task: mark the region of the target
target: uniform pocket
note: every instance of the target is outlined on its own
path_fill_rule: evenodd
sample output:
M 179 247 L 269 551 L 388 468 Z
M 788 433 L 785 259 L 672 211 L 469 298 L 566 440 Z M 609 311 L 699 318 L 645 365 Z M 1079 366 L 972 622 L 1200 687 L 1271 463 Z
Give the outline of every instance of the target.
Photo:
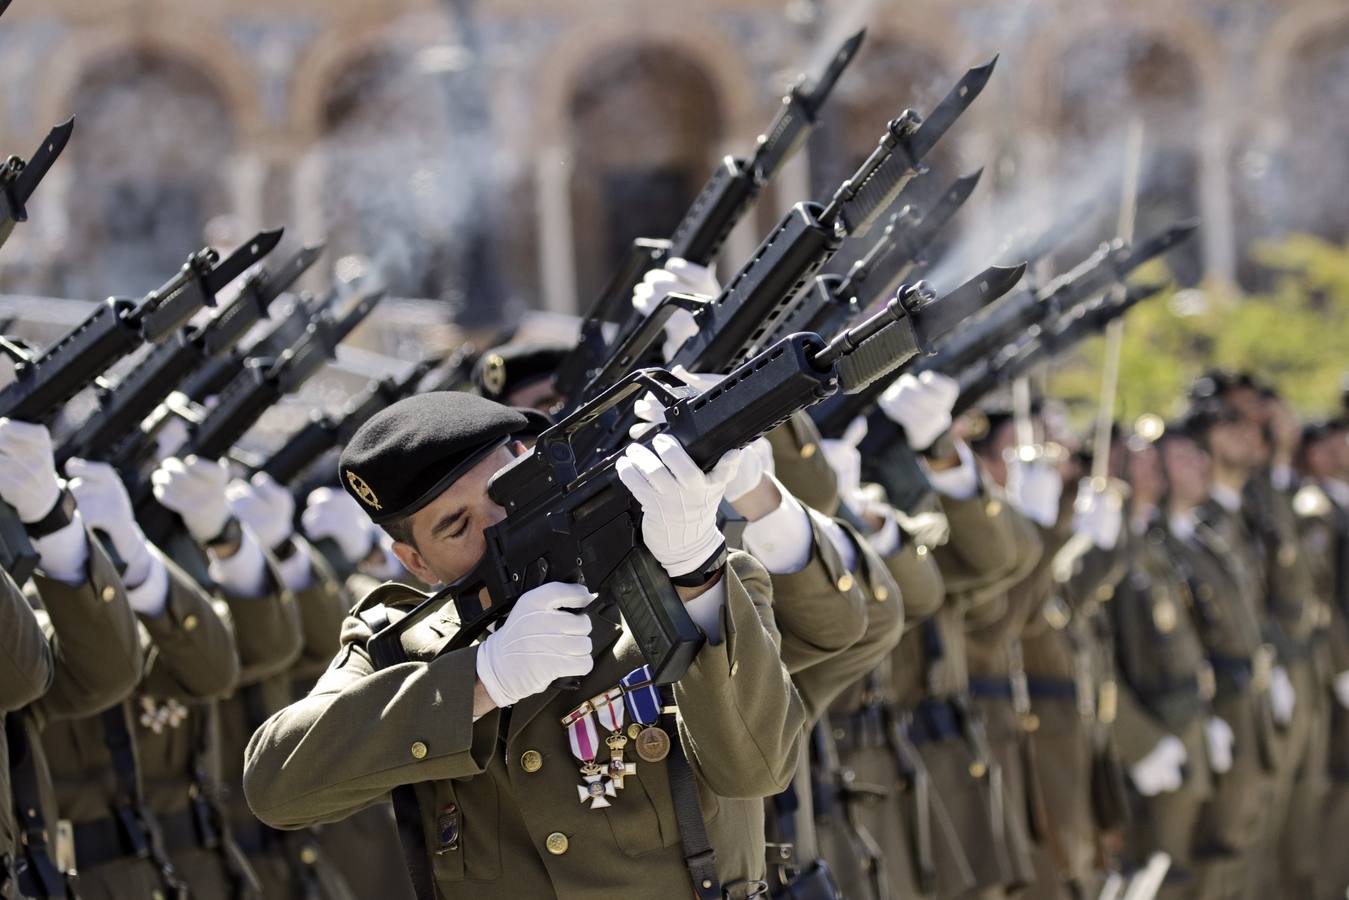
M 494 880 L 500 876 L 499 799 L 497 784 L 485 774 L 466 782 L 440 781 L 416 786 L 423 827 L 436 881 L 458 882 L 468 878 L 479 880 Z
M 679 844 L 679 837 L 665 764 L 637 761 L 637 777 L 629 776 L 625 781 L 625 786 L 605 811 L 616 844 L 629 856 L 634 857 Z M 705 819 L 715 814 L 715 797 L 709 810 L 708 797 L 700 786 L 699 797 Z

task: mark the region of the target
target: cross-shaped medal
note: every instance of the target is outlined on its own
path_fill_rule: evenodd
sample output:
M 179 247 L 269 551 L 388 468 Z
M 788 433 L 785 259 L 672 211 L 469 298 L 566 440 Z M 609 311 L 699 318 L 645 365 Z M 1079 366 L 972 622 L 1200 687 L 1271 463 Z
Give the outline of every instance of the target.
M 607 773 L 612 785 L 619 789 L 624 788 L 624 777 L 637 775 L 637 766 L 633 763 L 625 762 L 620 753 L 610 759 L 607 769 Z
M 590 809 L 600 809 L 611 805 L 605 797 L 616 797 L 616 791 L 612 781 L 608 781 L 603 773 L 596 773 L 582 776 L 585 784 L 577 786 L 580 802 L 584 805 L 587 801 L 591 801 Z

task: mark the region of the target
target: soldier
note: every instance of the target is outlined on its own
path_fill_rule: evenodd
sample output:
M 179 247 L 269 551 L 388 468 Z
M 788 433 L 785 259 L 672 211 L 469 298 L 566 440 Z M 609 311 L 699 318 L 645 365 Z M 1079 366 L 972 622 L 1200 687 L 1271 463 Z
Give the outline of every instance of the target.
M 68 461 L 69 489 L 86 524 L 110 547 L 122 564 L 128 600 L 139 621 L 144 674 L 135 696 L 96 715 L 53 723 L 43 733 L 43 745 L 49 764 L 64 829 L 71 834 L 80 875 L 80 895 L 87 898 L 177 894 L 186 885 L 172 864 L 163 843 L 164 830 L 192 822 L 160 822 L 151 814 L 141 762 L 147 756 L 136 742 L 133 721 L 152 718 L 155 729 L 167 727 L 192 703 L 224 693 L 231 687 L 239 671 L 231 633 L 199 588 L 149 546 L 133 517 L 131 503 L 115 471 L 109 465 L 74 459 Z M 137 701 L 144 696 L 164 697 L 167 706 L 151 708 Z
M 763 798 L 784 789 L 795 769 L 805 711 L 781 664 L 763 567 L 737 552 L 723 565 L 715 511 L 737 462 L 729 456 L 709 474 L 700 473 L 672 437 L 657 435 L 649 446 L 633 444 L 620 459 L 619 476 L 642 505 L 644 544 L 670 576 L 708 642 L 672 692 L 678 728 L 642 684 L 644 662 L 606 596 L 598 601 L 584 586 L 549 583 L 525 593 L 497 629 L 474 646 L 439 654 L 457 626 L 449 603 L 401 635 L 408 662 L 376 671 L 364 649 L 372 628 L 361 616 L 383 606 L 391 619 L 426 597 L 404 585 L 388 584 L 367 598 L 345 625 L 343 649 L 308 697 L 270 718 L 250 742 L 244 782 L 250 802 L 264 822 L 290 828 L 336 819 L 416 782 L 417 818 L 403 819 L 423 833 L 405 846 L 419 896 L 431 896 L 430 879 L 444 896 L 513 897 L 563 893 L 599 883 L 607 894 L 665 893 L 744 897 L 764 894 Z M 510 409 L 467 394 L 430 393 L 400 401 L 371 419 L 343 450 L 343 484 L 396 539 L 395 550 L 408 569 L 428 583 L 450 583 L 473 568 L 483 549 L 482 529 L 505 517 L 484 492 L 488 479 L 520 450 L 508 439 L 525 421 Z M 608 772 L 596 763 L 601 731 L 612 754 Z M 626 734 L 635 734 L 640 764 L 625 762 Z M 560 692 L 549 687 L 559 678 L 580 679 L 580 690 Z M 352 729 L 373 729 L 377 739 L 351 741 Z
M 30 584 L 38 621 L 50 645 L 54 667 L 50 690 L 24 708 L 5 717 L 10 783 L 16 810 L 18 846 L 15 868 L 19 896 L 42 898 L 74 897 L 68 884 L 77 866 L 71 828 L 62 826 L 41 737 L 43 730 L 62 720 L 88 716 L 123 700 L 141 677 L 142 659 L 134 615 L 112 562 L 89 534 L 72 498 L 62 490 L 55 471 L 50 438 L 45 427 L 0 418 L 0 499 L 12 506 L 28 530 L 39 558 L 39 571 Z M 157 871 L 141 871 L 144 897 L 161 887 Z
M 1191 571 L 1175 544 L 1177 538 L 1167 525 L 1170 515 L 1183 516 L 1205 499 L 1207 486 L 1201 469 L 1172 465 L 1179 478 L 1172 484 L 1163 471 L 1159 444 L 1184 439 L 1177 425 L 1154 437 L 1154 443 L 1139 438 L 1129 448 L 1130 528 L 1135 537 L 1130 568 L 1106 606 L 1111 617 L 1117 679 L 1117 714 L 1112 733 L 1130 773 L 1136 813 L 1127 840 L 1133 865 L 1143 865 L 1153 852 L 1166 852 L 1172 861 L 1158 896 L 1176 899 L 1199 896 L 1196 843 L 1200 812 L 1213 791 L 1205 732 L 1215 691 L 1213 671 L 1208 662 L 1199 623 L 1200 608 Z
M 547 414 L 565 399 L 558 394 L 554 381 L 555 370 L 573 347 L 559 343 L 541 343 L 537 344 L 512 344 L 494 348 L 483 354 L 475 366 L 472 375 L 473 384 L 483 397 L 509 406 L 526 408 Z
M 54 666 L 51 647 L 28 601 L 6 572 L 0 576 L 0 738 L 4 732 L 8 715 L 41 697 L 51 685 L 54 677 Z M 19 848 L 19 835 L 10 785 L 10 772 L 7 741 L 0 740 L 0 897 L 10 900 L 17 897 L 15 865 Z

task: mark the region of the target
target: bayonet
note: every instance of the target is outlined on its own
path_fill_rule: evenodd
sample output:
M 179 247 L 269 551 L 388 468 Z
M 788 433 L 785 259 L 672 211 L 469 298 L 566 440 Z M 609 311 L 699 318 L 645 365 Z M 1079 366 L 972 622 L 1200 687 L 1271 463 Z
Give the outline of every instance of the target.
M 40 183 L 65 148 L 73 131 L 73 118 L 52 129 L 39 147 L 26 162 L 14 155 L 0 165 L 0 245 L 4 244 L 12 232 L 15 223 L 26 221 L 28 217 L 26 205 Z

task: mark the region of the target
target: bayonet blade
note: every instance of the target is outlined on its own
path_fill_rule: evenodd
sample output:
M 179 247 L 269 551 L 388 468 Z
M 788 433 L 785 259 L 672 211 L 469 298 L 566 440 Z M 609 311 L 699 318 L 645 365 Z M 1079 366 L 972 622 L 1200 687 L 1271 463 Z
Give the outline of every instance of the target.
M 983 168 L 956 179 L 951 184 L 933 206 L 912 229 L 902 236 L 900 246 L 905 255 L 911 259 L 921 253 L 959 210 L 970 196 L 981 179 Z
M 801 90 L 801 98 L 813 117 L 817 113 L 835 86 L 838 80 L 856 55 L 865 38 L 866 29 L 862 28 L 845 40 L 830 60 L 822 72 L 806 87 Z
M 241 246 L 229 257 L 217 265 L 204 279 L 207 290 L 212 295 L 216 294 L 228 284 L 266 256 L 279 243 L 284 229 L 277 230 L 261 232 L 252 239 Z
M 1129 272 L 1143 263 L 1153 258 L 1164 254 L 1193 235 L 1199 229 L 1199 221 L 1195 219 L 1188 219 L 1173 224 L 1164 230 L 1133 246 L 1127 260 L 1120 268 L 1125 272 Z
M 269 274 L 263 278 L 259 286 L 259 300 L 265 306 L 292 286 L 314 263 L 324 251 L 324 243 L 309 245 L 302 248 L 273 273 Z
M 51 130 L 41 145 L 28 161 L 15 183 L 15 193 L 20 203 L 26 203 L 40 182 L 61 154 L 68 142 L 73 131 L 74 118 L 71 118 Z
M 948 294 L 917 311 L 915 321 L 915 327 L 928 347 L 952 331 L 968 318 L 1008 292 L 1020 281 L 1026 270 L 1027 265 L 1023 263 L 1013 267 L 991 266 Z
M 995 57 L 987 63 L 969 70 L 923 122 L 916 134 L 910 139 L 909 146 L 914 159 L 922 159 L 969 107 L 986 86 L 999 57 Z

